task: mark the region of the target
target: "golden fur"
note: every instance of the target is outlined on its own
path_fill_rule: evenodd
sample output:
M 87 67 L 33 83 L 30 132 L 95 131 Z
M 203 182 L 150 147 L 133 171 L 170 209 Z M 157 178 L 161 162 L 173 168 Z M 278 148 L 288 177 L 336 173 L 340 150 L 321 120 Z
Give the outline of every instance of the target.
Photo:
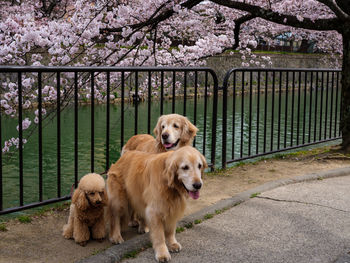
M 134 150 L 142 151 L 146 152 L 155 153 L 165 152 L 169 150 L 175 150 L 179 148 L 184 146 L 191 145 L 194 138 L 198 130 L 187 118 L 181 115 L 177 114 L 169 114 L 160 116 L 154 129 L 153 132 L 157 138 L 147 134 L 136 135 L 130 138 L 123 148 L 122 154 L 127 151 Z M 161 137 L 165 135 L 163 134 L 168 134 L 169 137 L 166 140 Z M 168 150 L 165 146 L 168 141 Z
M 70 238 L 74 238 L 75 242 L 83 246 L 85 245 L 90 238 L 90 232 L 89 227 L 91 228 L 92 238 L 99 240 L 105 238 L 106 233 L 105 229 L 104 208 L 107 204 L 108 199 L 105 187 L 105 181 L 99 174 L 91 173 L 82 177 L 72 197 L 68 222 L 63 228 L 63 236 L 68 239 Z
M 112 165 L 108 172 L 107 186 L 109 199 L 108 208 L 111 226 L 110 237 L 111 242 L 116 243 L 122 243 L 123 239 L 120 232 L 123 221 L 128 220 L 130 212 L 135 212 L 142 224 L 146 223 L 150 230 L 150 235 L 155 252 L 155 256 L 158 261 L 165 261 L 170 260 L 169 250 L 172 252 L 179 252 L 182 246 L 175 240 L 176 223 L 183 215 L 186 203 L 186 199 L 189 195 L 196 200 L 199 196 L 199 190 L 202 184 L 202 177 L 204 169 L 207 165 L 205 157 L 194 148 L 190 146 L 185 146 L 176 151 L 171 151 L 157 154 L 153 154 L 137 151 L 127 151 L 116 163 Z

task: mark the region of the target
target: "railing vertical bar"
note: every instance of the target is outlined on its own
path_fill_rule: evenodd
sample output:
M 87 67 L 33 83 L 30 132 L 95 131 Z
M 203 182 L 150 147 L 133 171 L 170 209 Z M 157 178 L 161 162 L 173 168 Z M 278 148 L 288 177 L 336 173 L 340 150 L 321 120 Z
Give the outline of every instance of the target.
M 133 102 L 135 107 L 135 111 L 134 126 L 134 134 L 135 136 L 138 132 L 138 104 L 139 100 L 138 91 L 138 73 L 139 72 L 135 71 L 135 91 L 134 102 Z
M 121 127 L 120 138 L 121 148 L 121 150 L 124 144 L 124 107 L 125 101 L 124 103 L 125 97 L 125 93 L 124 95 L 125 89 L 125 73 L 123 70 L 121 73 Z
M 106 163 L 105 170 L 107 171 L 109 168 L 109 153 L 110 135 L 110 73 L 111 72 L 107 71 L 107 100 L 106 125 Z
M 257 123 L 256 140 L 256 154 L 260 153 L 259 152 L 259 134 L 260 118 L 259 120 L 260 114 L 259 116 L 260 112 L 260 73 L 262 72 L 258 71 L 258 76 L 257 91 L 258 95 L 257 100 Z
M 3 171 L 2 154 L 2 120 L 2 107 L 0 107 L 0 211 L 4 210 L 3 209 Z
M 38 156 L 39 164 L 38 162 L 39 176 L 39 201 L 42 202 L 43 200 L 43 192 L 42 194 L 43 187 L 42 180 L 43 170 L 42 151 L 42 73 L 38 71 Z
M 60 72 L 57 72 L 57 78 L 56 76 L 57 86 L 57 197 L 61 197 L 61 103 L 60 98 L 61 94 L 60 87 Z
M 340 106 L 339 113 L 340 111 L 339 118 L 339 122 L 341 125 L 342 120 L 343 102 L 343 94 L 342 89 L 346 88 L 345 87 L 341 87 L 340 90 Z M 339 124 L 339 136 L 343 135 L 342 134 L 341 126 Z M 342 74 L 341 77 L 342 78 L 343 78 Z
M 242 80 L 241 95 L 242 99 L 241 97 L 241 131 L 240 154 L 240 158 L 244 157 L 243 156 L 243 152 L 244 138 L 243 133 L 244 135 L 244 97 L 245 75 L 245 71 L 242 71 Z M 227 97 L 226 95 L 225 97 Z
M 274 107 L 275 101 L 274 103 L 275 95 L 275 71 L 273 71 L 272 78 L 272 104 L 271 102 L 272 107 L 271 112 L 271 136 L 270 147 L 270 151 L 274 150 L 273 149 L 273 143 L 274 121 Z
M 289 73 L 287 70 L 286 75 L 286 87 L 285 104 L 285 114 L 284 131 L 284 148 L 288 147 L 287 146 L 287 133 L 288 117 L 288 94 L 289 78 Z
M 74 185 L 76 189 L 78 185 L 78 72 L 75 72 L 74 75 Z
M 302 144 L 305 144 L 305 139 L 306 123 L 306 109 L 307 93 L 307 71 L 305 71 L 305 77 L 304 82 L 305 80 L 304 87 L 304 102 L 303 109 L 304 107 L 303 112 L 303 131 L 302 140 Z
M 294 119 L 295 103 L 295 71 L 293 71 L 292 76 L 292 103 L 291 124 L 291 137 L 290 146 L 293 146 L 294 142 L 294 137 L 293 139 L 294 133 Z
M 164 95 L 164 71 L 161 71 L 161 94 L 160 109 L 160 115 L 163 115 L 163 111 Z
M 94 118 L 94 72 L 91 72 L 91 109 L 91 128 L 90 126 L 91 132 L 91 172 L 94 172 L 94 124 L 95 126 L 94 121 L 95 123 Z
M 313 93 L 313 71 L 311 71 L 310 74 L 311 74 L 310 81 L 310 96 L 309 113 L 309 132 L 308 141 L 310 144 L 311 140 L 311 138 L 312 130 L 311 132 L 312 124 L 312 103 L 313 95 L 312 97 Z
M 248 142 L 248 156 L 252 155 L 251 154 L 251 145 L 252 121 L 252 96 L 253 90 L 252 85 L 253 77 L 253 73 L 254 72 L 250 71 L 250 76 L 249 95 L 249 119 Z
M 329 73 L 327 70 L 326 81 L 326 95 L 325 112 L 325 117 L 324 124 L 325 122 L 324 133 L 324 139 L 328 138 L 327 137 L 327 125 L 328 109 L 328 101 L 329 85 Z
M 333 99 L 334 91 L 333 93 L 334 87 L 334 71 L 332 71 L 332 75 L 331 90 L 331 96 L 330 101 L 331 99 L 330 109 L 330 113 L 329 130 L 329 138 L 333 137 L 332 136 L 332 127 L 333 119 L 332 121 L 333 115 L 333 105 L 334 97 Z
M 318 106 L 318 71 L 314 72 L 316 73 L 315 88 L 315 104 L 314 121 L 314 141 L 318 140 L 316 139 L 317 133 L 317 122 Z
M 336 94 L 335 111 L 335 123 L 334 121 L 335 127 L 334 132 L 334 136 L 335 138 L 337 134 L 337 130 L 338 122 L 337 124 L 338 108 L 338 104 L 339 88 L 339 72 L 337 72 L 336 89 Z
M 205 157 L 206 149 L 206 136 L 207 118 L 207 98 L 208 80 L 208 71 L 205 71 L 205 87 L 204 104 L 204 118 L 203 141 L 203 152 L 202 152 Z
M 297 105 L 298 103 L 297 110 L 297 136 L 296 145 L 299 145 L 299 141 L 300 125 L 300 115 L 301 99 L 301 71 L 299 71 L 298 74 L 298 100 Z
M 20 206 L 23 206 L 23 129 L 22 124 L 23 120 L 22 103 L 22 73 L 18 71 L 18 111 L 19 117 L 18 121 L 19 127 L 19 176 L 20 196 Z
M 148 112 L 147 117 L 148 115 L 147 124 L 147 128 L 148 134 L 151 134 L 151 76 L 152 78 L 151 73 L 151 71 L 148 71 L 148 106 L 147 104 L 148 108 Z M 162 100 L 161 103 L 162 105 Z
M 282 71 L 279 71 L 279 88 L 278 105 L 278 135 L 277 133 L 278 137 L 277 147 L 278 151 L 280 149 L 280 145 L 281 129 L 281 107 L 282 101 L 281 97 L 282 89 Z
M 173 77 L 172 81 L 173 79 L 172 95 L 172 113 L 175 113 L 175 101 L 176 95 L 175 91 L 177 90 L 175 90 L 176 86 L 176 73 L 177 72 L 173 71 Z
M 225 85 L 225 81 L 224 80 L 223 91 L 223 99 L 222 118 L 222 154 L 221 152 L 222 169 L 226 168 L 227 152 L 227 107 L 227 103 L 228 97 L 227 99 L 228 89 L 229 84 Z M 215 147 L 214 149 L 212 147 L 212 151 L 214 150 L 214 152 L 216 151 Z M 226 76 L 228 78 L 230 77 L 226 75 L 225 78 L 226 80 Z M 214 159 L 215 157 L 215 153 L 214 154 Z M 215 130 L 217 129 L 212 129 Z
M 324 81 L 324 72 L 321 72 L 321 89 L 320 106 L 320 116 L 319 121 L 320 119 L 319 130 L 319 140 L 321 140 L 322 136 L 322 123 L 323 107 L 323 93 L 324 87 L 323 89 Z
M 267 136 L 267 107 L 268 89 L 268 71 L 265 71 L 265 95 L 264 112 L 264 141 L 263 150 L 264 154 L 266 152 Z
M 233 98 L 232 115 L 232 154 L 231 152 L 232 159 L 235 159 L 235 131 L 236 127 L 235 123 L 236 107 L 236 71 L 234 71 L 233 80 Z
M 199 72 L 195 71 L 195 82 L 194 86 L 195 90 L 194 97 L 194 123 L 195 127 L 197 123 L 197 94 L 198 90 L 197 92 L 198 86 L 198 73 Z M 194 138 L 193 143 L 194 148 L 196 144 L 196 138 Z
M 214 97 L 212 114 L 211 137 L 211 162 L 212 164 L 211 171 L 215 171 L 215 165 L 216 161 L 215 158 L 217 150 L 216 147 L 216 137 L 217 131 L 216 133 L 217 118 L 218 98 L 218 80 L 216 75 L 213 71 L 211 74 L 214 83 L 213 85 L 214 93 Z M 224 159 L 222 162 L 223 166 L 222 167 L 223 169 L 226 165 L 226 155 L 222 157 Z M 225 120 L 223 120 L 224 124 Z
M 185 70 L 184 75 L 184 100 L 183 111 L 183 115 L 186 116 L 186 105 L 187 89 L 187 73 Z

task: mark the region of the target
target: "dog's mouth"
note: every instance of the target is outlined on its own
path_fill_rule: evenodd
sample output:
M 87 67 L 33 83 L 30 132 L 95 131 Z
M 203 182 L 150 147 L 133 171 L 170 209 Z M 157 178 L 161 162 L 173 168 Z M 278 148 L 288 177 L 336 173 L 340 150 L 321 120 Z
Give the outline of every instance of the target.
M 195 200 L 199 198 L 200 194 L 199 190 L 191 191 L 190 192 L 182 182 L 183 186 L 191 198 Z
M 178 144 L 180 140 L 179 138 L 175 143 L 167 143 L 163 142 L 163 146 L 167 149 L 165 150 L 169 150 L 176 147 Z

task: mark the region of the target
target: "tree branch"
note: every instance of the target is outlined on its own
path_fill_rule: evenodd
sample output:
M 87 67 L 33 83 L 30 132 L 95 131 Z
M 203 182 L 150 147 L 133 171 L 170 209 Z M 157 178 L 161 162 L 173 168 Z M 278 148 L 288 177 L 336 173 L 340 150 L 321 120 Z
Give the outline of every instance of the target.
M 166 5 L 164 4 L 163 4 L 154 12 L 150 18 L 143 22 L 131 25 L 129 25 L 130 28 L 136 30 L 136 31 L 144 27 L 151 25 L 157 24 L 163 21 L 172 16 L 175 12 L 172 8 L 163 12 L 156 16 L 156 14 Z M 190 9 L 198 4 L 204 0 L 189 0 L 181 4 L 182 7 Z M 124 27 L 120 27 L 118 28 L 107 28 L 101 29 L 101 32 L 110 32 L 108 33 L 117 32 L 121 32 Z
M 239 37 L 240 29 L 242 24 L 250 20 L 255 18 L 256 16 L 249 14 L 244 16 L 243 16 L 238 19 L 235 21 L 234 36 L 235 42 L 233 46 L 232 45 L 232 49 L 234 49 L 238 48 L 240 40 Z
M 347 0 L 335 0 L 336 3 L 341 10 L 347 14 L 350 15 L 350 2 Z
M 331 0 L 316 0 L 319 2 L 325 5 L 332 10 L 337 17 L 341 19 L 347 19 L 348 17 L 346 13 L 338 6 Z
M 229 1 L 221 0 L 212 0 L 210 1 L 220 5 L 236 9 L 247 12 L 257 17 L 276 23 L 293 27 L 306 29 L 323 31 L 336 30 L 340 30 L 341 26 L 341 21 L 339 21 L 339 18 L 323 19 L 317 19 L 313 21 L 308 18 L 304 18 L 303 21 L 299 21 L 296 16 L 280 14 L 271 10 L 268 10 L 261 7 L 249 4 L 242 2 L 238 2 L 230 0 Z

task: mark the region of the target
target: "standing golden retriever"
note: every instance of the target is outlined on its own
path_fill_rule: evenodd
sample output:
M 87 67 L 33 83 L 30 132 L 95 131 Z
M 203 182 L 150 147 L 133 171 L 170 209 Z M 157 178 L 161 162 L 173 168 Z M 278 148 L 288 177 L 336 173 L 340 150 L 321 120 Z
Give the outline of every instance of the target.
M 181 246 L 177 241 L 175 237 L 176 225 L 177 221 L 183 216 L 188 195 L 194 199 L 199 199 L 199 191 L 202 185 L 202 178 L 203 172 L 207 165 L 205 157 L 194 148 L 190 146 L 185 146 L 176 151 L 170 151 L 165 153 L 153 154 L 137 151 L 128 151 L 109 169 L 107 183 L 109 203 L 108 208 L 111 226 L 110 237 L 111 242 L 116 243 L 122 243 L 123 239 L 121 235 L 121 222 L 128 219 L 128 209 L 131 208 L 141 220 L 141 222 L 146 223 L 150 230 L 150 235 L 155 253 L 156 260 L 162 262 L 170 260 L 171 257 L 169 252 L 177 252 L 181 250 Z
M 91 173 L 82 177 L 78 185 L 78 187 L 74 192 L 71 203 L 69 216 L 67 224 L 63 226 L 63 236 L 68 239 L 70 238 L 74 238 L 75 242 L 83 246 L 85 246 L 90 237 L 90 232 L 89 228 L 91 228 L 92 238 L 99 240 L 105 238 L 106 233 L 105 229 L 104 208 L 107 204 L 107 194 L 105 188 L 105 181 L 99 174 Z
M 142 151 L 146 152 L 155 153 L 165 152 L 169 150 L 176 150 L 181 147 L 186 146 L 191 144 L 198 130 L 187 118 L 181 115 L 177 114 L 169 114 L 160 116 L 156 125 L 153 131 L 156 137 L 155 140 L 153 136 L 146 134 L 142 134 L 131 137 L 125 145 L 122 150 L 122 154 L 127 151 L 134 150 Z

